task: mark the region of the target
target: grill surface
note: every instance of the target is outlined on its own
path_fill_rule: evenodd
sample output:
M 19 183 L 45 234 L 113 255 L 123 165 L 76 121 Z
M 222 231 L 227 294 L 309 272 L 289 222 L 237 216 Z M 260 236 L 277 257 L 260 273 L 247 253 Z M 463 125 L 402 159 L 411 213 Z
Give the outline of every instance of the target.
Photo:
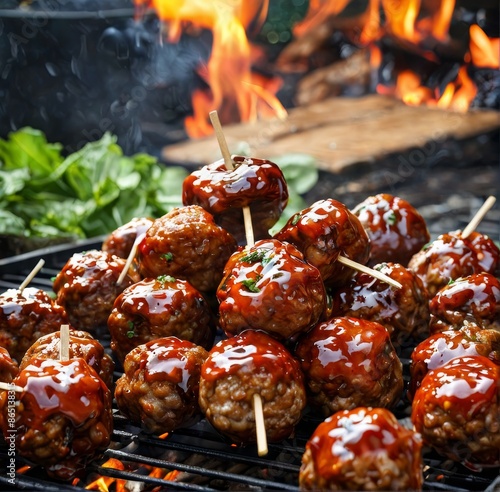
M 8 457 L 6 443 L 0 443 L 0 460 L 2 471 L 0 482 L 1 490 L 75 491 L 84 489 L 101 476 L 107 478 L 109 490 L 157 491 L 172 490 L 212 491 L 221 490 L 269 490 L 298 491 L 298 474 L 305 443 L 320 420 L 306 413 L 296 430 L 294 437 L 278 444 L 269 443 L 269 453 L 265 458 L 258 457 L 256 446 L 238 447 L 231 446 L 203 419 L 192 426 L 175 432 L 161 438 L 143 433 L 139 428 L 132 426 L 115 408 L 113 442 L 103 456 L 89 467 L 86 478 L 71 484 L 55 482 L 47 477 L 42 469 L 36 466 L 16 475 L 14 485 L 2 472 L 7 469 Z M 17 288 L 41 258 L 45 259 L 45 265 L 30 285 L 50 292 L 53 278 L 73 253 L 100 247 L 101 238 L 68 245 L 63 245 L 5 259 L 0 261 L 0 289 Z M 442 458 L 429 450 L 424 450 L 424 491 L 443 490 L 459 492 L 474 491 L 486 491 L 491 492 L 500 490 L 498 470 L 487 470 L 480 473 L 474 473 L 458 464 Z M 398 418 L 407 421 L 408 409 L 403 401 L 395 412 Z M 105 465 L 110 459 L 118 460 L 124 465 L 122 470 L 110 468 Z M 99 338 L 109 352 L 109 340 L 105 333 Z M 16 465 L 18 469 L 26 464 L 21 457 L 16 456 Z M 92 490 L 106 490 L 104 486 L 100 489 L 95 485 Z M 126 481 L 129 489 L 122 489 Z M 119 377 L 121 373 L 117 371 L 114 378 Z M 407 366 L 407 359 L 402 361 Z

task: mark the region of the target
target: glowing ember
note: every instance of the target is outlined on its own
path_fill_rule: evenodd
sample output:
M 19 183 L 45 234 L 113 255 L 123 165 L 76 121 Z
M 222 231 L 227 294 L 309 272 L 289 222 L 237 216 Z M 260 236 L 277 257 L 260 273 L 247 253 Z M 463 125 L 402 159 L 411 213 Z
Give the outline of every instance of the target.
M 134 0 L 137 7 L 151 6 L 157 12 L 158 16 L 168 27 L 168 37 L 170 41 L 177 41 L 183 27 L 188 25 L 211 30 L 213 37 L 211 55 L 206 66 L 200 68 L 199 73 L 210 89 L 195 91 L 192 97 L 193 109 L 193 116 L 186 119 L 185 123 L 187 132 L 191 137 L 198 137 L 213 133 L 213 128 L 206 116 L 213 110 L 217 110 L 222 124 L 240 121 L 254 121 L 262 116 L 282 116 L 287 113 L 277 98 L 267 89 L 270 84 L 275 89 L 280 87 L 275 83 L 262 85 L 262 79 L 252 73 L 253 52 L 248 40 L 246 30 L 247 26 L 257 18 L 261 23 L 267 12 L 267 0 L 246 1 L 242 0 L 175 0 Z
M 477 67 L 492 68 L 500 68 L 500 38 L 490 39 L 478 25 L 472 25 L 470 28 L 470 51 L 472 64 Z
M 116 490 L 125 490 L 125 480 L 117 479 L 110 477 L 106 477 L 102 476 L 97 479 L 89 484 L 84 488 L 87 490 L 96 490 L 102 492 L 108 492 L 110 485 L 116 482 Z M 125 466 L 121 461 L 114 458 L 110 458 L 109 460 L 105 462 L 102 466 L 104 468 L 111 468 L 119 470 L 125 470 Z

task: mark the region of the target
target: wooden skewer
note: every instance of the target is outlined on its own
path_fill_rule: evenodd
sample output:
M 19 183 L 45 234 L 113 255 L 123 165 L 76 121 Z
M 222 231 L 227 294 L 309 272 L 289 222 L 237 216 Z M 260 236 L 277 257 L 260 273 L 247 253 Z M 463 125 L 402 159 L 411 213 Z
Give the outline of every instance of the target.
M 215 110 L 209 113 L 210 119 L 214 129 L 224 161 L 227 170 L 233 170 L 234 168 L 233 162 L 227 144 L 217 112 Z M 244 223 L 245 229 L 247 246 L 254 246 L 254 236 L 250 210 L 248 206 L 242 208 L 243 210 Z
M 485 215 L 492 207 L 496 201 L 496 197 L 490 195 L 469 223 L 464 229 L 461 236 L 463 240 L 468 237 L 472 232 L 474 232 L 478 225 L 481 221 Z
M 117 281 L 117 285 L 121 284 L 125 278 L 130 267 L 136 254 L 138 246 L 144 237 L 145 237 L 146 233 L 142 233 L 137 236 L 134 242 L 130 252 L 128 256 L 124 267 Z
M 0 390 L 11 391 L 19 392 L 23 392 L 24 390 L 25 389 L 12 383 L 10 383 L 0 382 Z
M 19 288 L 20 293 L 22 294 L 22 293 L 27 286 L 31 281 L 37 274 L 41 269 L 45 263 L 45 260 L 41 259 L 40 259 L 36 265 L 30 273 L 21 284 Z
M 253 403 L 255 418 L 257 437 L 257 441 L 258 455 L 261 456 L 267 455 L 268 452 L 267 441 L 263 411 L 262 401 L 261 397 L 259 393 L 253 393 Z
M 364 273 L 371 275 L 371 276 L 391 285 L 396 288 L 402 288 L 402 284 L 381 272 L 368 267 L 343 256 L 339 256 L 337 260 L 341 263 L 349 267 Z
M 60 328 L 60 360 L 65 361 L 69 360 L 69 325 L 63 324 Z

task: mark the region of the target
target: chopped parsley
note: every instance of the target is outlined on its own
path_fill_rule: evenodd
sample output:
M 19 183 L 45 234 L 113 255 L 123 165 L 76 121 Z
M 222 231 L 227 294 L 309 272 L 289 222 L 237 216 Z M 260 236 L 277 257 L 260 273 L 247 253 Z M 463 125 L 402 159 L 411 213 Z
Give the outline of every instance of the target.
M 387 215 L 386 220 L 389 225 L 395 225 L 397 221 L 397 219 L 396 215 L 394 211 L 391 211 L 390 214 Z
M 242 257 L 241 260 L 243 262 L 253 263 L 260 262 L 265 263 L 269 262 L 269 258 L 266 258 L 267 250 L 258 250 L 258 249 Z
M 164 260 L 168 262 L 172 261 L 173 257 L 173 254 L 171 252 L 167 252 L 169 253 L 166 253 L 159 256 L 164 259 Z
M 128 338 L 133 338 L 135 335 L 135 330 L 134 323 L 131 321 L 129 321 L 128 324 L 129 329 L 126 333 L 126 334 Z
M 254 279 L 247 279 L 242 281 L 241 283 L 251 292 L 256 293 L 260 292 L 260 290 L 256 285 L 256 283 L 260 280 L 261 276 L 258 276 Z
M 161 275 L 157 277 L 157 281 L 161 283 L 161 284 L 165 284 L 167 282 L 174 282 L 175 280 L 175 278 L 169 275 Z

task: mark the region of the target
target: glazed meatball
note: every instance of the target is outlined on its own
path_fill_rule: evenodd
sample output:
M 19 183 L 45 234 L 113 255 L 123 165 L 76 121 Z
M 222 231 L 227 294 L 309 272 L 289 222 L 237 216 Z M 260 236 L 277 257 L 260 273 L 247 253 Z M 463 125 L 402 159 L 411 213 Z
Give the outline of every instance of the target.
M 384 262 L 390 262 L 399 263 L 406 266 L 413 255 L 430 241 L 430 235 L 423 217 L 410 203 L 399 197 L 384 193 L 369 197 L 357 205 L 352 211 L 359 219 L 370 239 L 370 255 L 369 266 Z
M 139 271 L 144 278 L 166 275 L 189 281 L 195 288 L 203 293 L 215 292 L 221 279 L 224 266 L 232 253 L 237 250 L 237 243 L 233 236 L 215 223 L 212 215 L 199 206 L 193 205 L 174 209 L 160 218 L 156 219 L 153 224 L 148 230 L 138 249 Z
M 237 443 L 244 443 L 256 442 L 256 427 L 253 406 L 254 394 L 259 394 L 262 401 L 267 439 L 271 441 L 279 441 L 289 437 L 300 419 L 306 403 L 306 399 L 303 376 L 298 363 L 281 343 L 263 332 L 248 330 L 238 335 L 221 341 L 213 347 L 202 366 L 199 399 L 200 407 L 209 422 L 222 434 Z
M 108 328 L 111 335 L 111 347 L 119 361 L 123 362 L 127 353 L 136 347 L 152 340 L 169 336 L 174 336 L 184 340 L 190 341 L 207 349 L 211 348 L 215 337 L 216 327 L 214 317 L 202 294 L 198 291 L 187 281 L 176 279 L 170 276 L 162 275 L 155 279 L 145 279 L 127 288 L 117 297 L 108 320 Z
M 432 334 L 444 330 L 461 328 L 465 322 L 472 323 L 485 328 L 492 328 L 500 330 L 500 281 L 490 273 L 478 273 L 463 278 L 459 278 L 440 289 L 430 301 L 430 330 Z
M 138 218 L 134 218 L 125 224 L 119 227 L 108 235 L 104 240 L 102 244 L 102 250 L 119 257 L 127 259 L 132 249 L 137 238 L 144 234 L 153 223 L 154 219 L 146 217 L 142 217 Z
M 245 232 L 242 211 L 242 207 L 249 207 L 251 212 L 254 236 L 256 240 L 270 238 L 269 231 L 279 219 L 288 202 L 288 189 L 283 173 L 276 164 L 268 160 L 239 156 L 232 156 L 234 169 L 228 171 L 223 159 L 205 166 L 193 172 L 183 181 L 183 205 L 199 205 L 212 214 L 217 224 L 228 231 L 235 237 L 239 244 L 245 244 Z
M 415 347 L 411 355 L 409 370 L 411 379 L 410 378 L 409 396 L 411 400 L 420 385 L 423 378 L 429 370 L 438 368 L 454 358 L 467 355 L 482 355 L 500 365 L 500 331 L 489 329 L 482 329 L 476 326 L 464 326 L 459 330 L 444 331 L 432 335 Z
M 452 280 L 483 272 L 494 274 L 498 271 L 499 265 L 498 261 L 500 254 L 498 249 L 492 240 L 480 233 L 474 232 L 466 238 L 462 238 L 460 230 L 441 235 L 413 256 L 407 266 L 421 278 L 429 293 L 431 298 Z
M 13 383 L 25 389 L 22 393 L 15 392 L 15 432 L 16 452 L 24 458 L 32 462 L 43 466 L 50 477 L 61 480 L 70 480 L 74 477 L 84 475 L 88 464 L 105 450 L 110 442 L 113 422 L 112 418 L 111 393 L 95 371 L 81 358 L 64 361 L 44 359 L 34 359 L 14 378 Z M 7 392 L 0 392 L 0 424 L 5 437 L 9 434 Z
M 233 254 L 228 261 L 224 270 L 224 276 L 216 293 L 219 304 L 219 325 L 228 334 L 234 335 L 248 328 L 259 329 L 282 340 L 290 339 L 307 330 L 316 324 L 324 313 L 326 296 L 324 286 L 318 269 L 305 261 L 302 254 L 291 244 L 271 239 L 258 241 L 251 247 Z
M 201 414 L 198 403 L 200 374 L 201 366 L 208 354 L 205 349 L 190 342 L 173 337 L 167 337 L 151 341 L 134 349 L 126 356 L 124 364 L 124 373 L 116 382 L 115 397 L 119 410 L 134 423 L 142 426 L 144 430 L 158 434 L 169 432 L 192 423 Z
M 64 307 L 68 315 L 71 326 L 77 329 L 91 332 L 95 332 L 100 328 L 105 327 L 116 297 L 128 286 L 140 280 L 140 276 L 131 267 L 121 284 L 117 282 L 126 263 L 126 260 L 99 250 L 92 250 L 80 253 L 75 253 L 66 263 L 54 280 L 53 287 L 57 302 Z
M 327 199 L 318 201 L 309 207 L 291 217 L 282 229 L 274 235 L 275 239 L 288 242 L 296 246 L 303 254 L 306 261 L 318 268 L 327 287 L 339 287 L 343 285 L 352 277 L 354 270 L 337 261 L 340 255 L 361 264 L 366 264 L 369 259 L 370 247 L 369 238 L 357 216 L 350 212 L 344 204 L 333 199 Z
M 90 365 L 109 388 L 113 386 L 113 380 L 114 362 L 111 356 L 106 353 L 102 344 L 89 333 L 84 331 L 70 329 L 69 342 L 69 358 L 82 358 Z M 41 337 L 29 348 L 21 361 L 20 366 L 21 370 L 30 364 L 31 359 L 57 359 L 60 355 L 60 330 L 55 332 Z
M 295 352 L 305 377 L 309 403 L 320 410 L 324 416 L 328 416 L 339 410 L 349 410 L 361 405 L 391 408 L 401 399 L 404 383 L 402 373 L 402 364 L 396 353 L 386 329 L 378 323 L 349 317 L 338 317 L 319 324 L 299 340 Z
M 392 342 L 399 352 L 407 348 L 412 348 L 429 334 L 429 301 L 426 290 L 420 278 L 410 270 L 397 263 L 382 263 L 372 267 L 403 285 L 401 288 L 394 288 L 382 280 L 377 279 L 366 273 L 357 272 L 347 285 L 331 293 L 332 303 L 332 314 L 336 316 L 349 316 L 378 322 L 386 328 L 391 336 Z
M 425 376 L 415 394 L 412 404 L 411 419 L 417 432 L 421 434 L 425 444 L 435 449 L 438 453 L 475 471 L 479 471 L 484 467 L 500 467 L 499 383 L 500 377 L 500 367 L 483 355 L 455 357 L 447 363 L 435 369 L 430 370 Z
M 7 383 L 11 383 L 13 379 L 17 374 L 19 370 L 18 363 L 12 359 L 8 351 L 4 348 L 0 346 L 0 382 Z
M 359 407 L 351 410 L 340 411 L 329 417 L 318 426 L 306 444 L 299 476 L 299 486 L 302 491 L 336 490 L 395 491 L 421 490 L 423 480 L 422 440 L 418 434 L 402 426 L 388 409 Z
M 22 292 L 17 289 L 9 289 L 0 295 L 0 346 L 6 348 L 12 358 L 19 363 L 27 350 L 36 340 L 42 336 L 59 330 L 62 324 L 68 324 L 68 317 L 64 308 L 50 297 L 47 292 L 35 288 L 27 287 Z

